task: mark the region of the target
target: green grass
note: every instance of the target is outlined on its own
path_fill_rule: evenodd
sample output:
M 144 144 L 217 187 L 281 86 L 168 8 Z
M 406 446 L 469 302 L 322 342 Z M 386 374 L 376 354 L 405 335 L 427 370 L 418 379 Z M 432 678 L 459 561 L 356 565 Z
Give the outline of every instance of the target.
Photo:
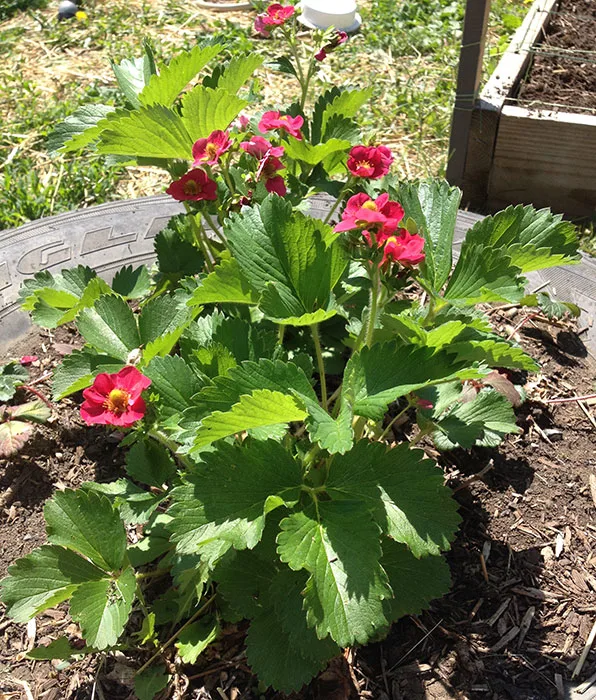
M 142 36 L 151 37 L 158 57 L 169 57 L 179 48 L 188 48 L 215 32 L 223 35 L 229 43 L 229 53 L 254 50 L 251 13 L 230 16 L 201 11 L 183 0 L 167 0 L 151 3 L 144 0 L 87 0 L 83 5 L 89 19 L 57 22 L 55 2 L 43 11 L 43 0 L 8 0 L 12 9 L 0 26 L 0 184 L 3 194 L 0 210 L 0 229 L 17 226 L 29 220 L 122 197 L 152 194 L 161 189 L 158 177 L 107 165 L 92 156 L 50 158 L 45 152 L 44 140 L 55 124 L 88 100 L 113 103 L 116 96 L 108 58 L 120 59 L 139 53 Z M 396 167 L 401 178 L 443 174 L 445 169 L 464 1 L 454 0 L 371 0 L 358 3 L 363 19 L 362 31 L 321 65 L 316 81 L 318 91 L 332 84 L 374 85 L 373 97 L 360 118 L 366 132 L 390 146 L 396 155 Z M 526 8 L 523 0 L 493 0 L 492 47 L 487 58 L 487 66 L 497 58 Z M 255 80 L 250 93 L 254 110 L 291 103 L 296 95 L 296 85 L 287 78 L 262 74 Z M 280 40 L 257 42 L 257 50 L 268 56 L 284 51 Z

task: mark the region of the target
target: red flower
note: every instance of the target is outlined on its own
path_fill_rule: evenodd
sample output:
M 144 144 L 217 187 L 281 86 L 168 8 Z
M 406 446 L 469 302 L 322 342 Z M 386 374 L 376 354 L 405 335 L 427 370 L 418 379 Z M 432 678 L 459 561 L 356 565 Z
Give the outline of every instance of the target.
M 322 47 L 313 57 L 318 61 L 323 61 L 327 56 L 328 52 L 332 51 L 340 45 L 344 43 L 348 40 L 348 36 L 346 32 L 342 31 L 337 31 L 334 37 L 331 42 Z
M 21 357 L 19 362 L 23 366 L 27 366 L 38 360 L 38 356 L 32 355 L 25 355 Z
M 205 171 L 201 169 L 193 169 L 177 180 L 171 183 L 165 192 L 179 201 L 193 200 L 191 201 L 213 200 L 217 200 L 217 187 L 216 182 L 210 179 Z
M 283 146 L 273 147 L 269 141 L 263 137 L 259 136 L 253 136 L 249 141 L 240 143 L 240 147 L 245 151 L 256 158 L 261 159 L 267 155 L 276 157 L 277 158 L 283 156 L 284 152 Z
M 208 137 L 197 140 L 194 144 L 192 150 L 192 154 L 194 158 L 193 167 L 199 166 L 203 163 L 210 165 L 215 165 L 218 161 L 222 154 L 229 150 L 232 144 L 228 132 L 217 130 L 211 133 Z
M 385 193 L 381 194 L 376 200 L 372 200 L 366 193 L 360 193 L 349 198 L 342 215 L 342 221 L 334 227 L 334 232 L 343 232 L 359 228 L 364 229 L 372 228 L 377 229 L 377 243 L 380 243 L 379 237 L 384 236 L 385 238 L 396 230 L 404 215 L 404 210 L 399 203 L 389 200 L 389 195 Z M 370 233 L 367 231 L 365 236 L 370 243 Z
M 293 5 L 283 6 L 278 3 L 272 3 L 266 10 L 265 14 L 262 15 L 263 21 L 266 26 L 278 26 L 283 24 L 296 13 L 296 9 Z
M 270 33 L 267 29 L 267 25 L 264 20 L 264 15 L 257 15 L 254 24 L 254 28 L 255 32 L 266 38 L 270 38 Z
M 280 115 L 280 111 L 269 111 L 263 114 L 258 126 L 259 130 L 263 132 L 275 129 L 280 129 L 284 130 L 289 134 L 300 140 L 303 139 L 299 129 L 303 126 L 304 121 L 303 117 L 299 115 L 295 117 L 288 115 Z
M 352 175 L 364 178 L 377 179 L 387 174 L 393 161 L 393 157 L 387 147 L 383 146 L 374 147 L 356 146 L 350 150 L 347 166 Z
M 127 428 L 137 421 L 143 418 L 147 407 L 141 396 L 142 391 L 150 386 L 151 380 L 133 366 L 127 366 L 115 374 L 100 373 L 95 379 L 92 386 L 83 391 L 84 401 L 80 409 L 82 419 L 88 424 L 109 424 Z
M 422 237 L 416 234 L 411 234 L 405 229 L 400 229 L 396 235 L 391 235 L 384 240 L 383 258 L 380 265 L 383 265 L 388 262 L 397 262 L 408 267 L 419 264 L 425 259 L 425 255 L 423 251 L 425 241 Z
M 281 196 L 285 196 L 287 189 L 283 177 L 275 173 L 285 168 L 284 164 L 276 157 L 271 155 L 267 155 L 261 160 L 256 176 L 258 180 L 265 180 L 265 188 L 270 193 L 275 193 Z

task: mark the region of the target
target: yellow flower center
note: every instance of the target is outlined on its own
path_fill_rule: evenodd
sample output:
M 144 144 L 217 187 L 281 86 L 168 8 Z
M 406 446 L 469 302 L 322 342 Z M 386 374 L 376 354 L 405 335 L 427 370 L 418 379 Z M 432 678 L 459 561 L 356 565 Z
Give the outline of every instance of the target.
M 112 389 L 104 402 L 104 407 L 109 411 L 113 413 L 118 414 L 125 412 L 129 405 L 130 395 L 127 391 L 120 389 Z
M 362 208 L 365 209 L 372 211 L 376 211 L 378 210 L 376 205 L 374 201 L 370 200 L 368 200 L 362 204 Z
M 368 169 L 372 167 L 370 162 L 368 161 L 358 161 L 357 164 L 358 167 Z
M 205 149 L 207 154 L 208 155 L 210 160 L 216 158 L 218 153 L 218 149 L 217 145 L 211 142 L 208 142 Z
M 195 195 L 201 192 L 199 184 L 193 180 L 189 180 L 184 183 L 183 189 L 185 194 L 190 195 Z

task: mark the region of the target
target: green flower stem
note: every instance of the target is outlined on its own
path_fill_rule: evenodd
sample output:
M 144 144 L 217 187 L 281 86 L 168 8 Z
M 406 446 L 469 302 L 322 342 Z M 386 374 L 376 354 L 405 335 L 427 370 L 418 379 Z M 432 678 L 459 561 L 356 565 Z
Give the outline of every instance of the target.
M 231 152 L 228 152 L 228 158 L 220 160 L 221 172 L 224 180 L 231 194 L 235 194 L 236 190 L 233 183 L 232 179 L 229 173 L 229 164 L 230 160 Z
M 204 217 L 211 229 L 223 245 L 227 248 L 227 241 L 217 225 L 214 222 L 210 215 L 206 211 L 202 211 L 202 216 Z M 207 236 L 206 231 L 205 234 Z
M 193 463 L 186 457 L 178 453 L 177 450 L 179 446 L 175 441 L 169 438 L 161 432 L 156 430 L 153 430 L 148 433 L 148 436 L 168 449 L 183 468 L 188 471 L 191 471 L 194 467 Z
M 371 275 L 371 286 L 369 308 L 369 312 L 367 322 L 367 327 L 365 339 L 365 345 L 370 346 L 372 343 L 378 310 L 380 293 L 380 270 L 377 264 L 373 261 Z
M 328 224 L 336 211 L 343 201 L 345 196 L 352 186 L 355 178 L 351 176 L 349 176 L 340 193 L 334 204 L 324 220 L 324 224 Z
M 196 221 L 195 216 L 190 210 L 188 205 L 184 204 L 191 222 L 191 226 L 198 246 L 203 254 L 208 272 L 213 272 L 212 256 L 208 246 L 204 239 L 204 235 L 201 230 Z
M 310 326 L 314 343 L 317 360 L 321 391 L 321 404 L 324 410 L 328 411 L 328 402 L 326 381 L 325 370 L 320 341 L 318 328 L 318 324 L 313 324 Z
M 394 417 L 383 431 L 379 438 L 379 442 L 380 441 L 384 440 L 397 420 L 405 413 L 408 411 L 411 406 L 410 400 L 408 401 L 408 405 Z
M 282 324 L 278 324 L 278 345 L 283 346 L 283 342 L 285 334 L 286 326 Z
M 181 632 L 189 626 L 208 608 L 215 598 L 217 594 L 213 594 L 193 615 L 193 616 L 186 621 L 163 645 L 161 645 L 157 652 L 151 656 L 149 660 L 134 674 L 139 675 L 151 665 L 155 659 L 157 659 L 178 637 Z

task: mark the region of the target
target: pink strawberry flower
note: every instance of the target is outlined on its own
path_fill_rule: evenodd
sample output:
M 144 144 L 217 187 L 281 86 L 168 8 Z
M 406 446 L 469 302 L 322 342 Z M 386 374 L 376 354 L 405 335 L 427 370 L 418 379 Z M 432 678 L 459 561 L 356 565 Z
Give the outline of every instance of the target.
M 365 229 L 374 228 L 377 232 L 377 244 L 379 235 L 388 236 L 396 230 L 404 215 L 404 210 L 398 202 L 390 201 L 388 193 L 383 193 L 374 201 L 367 193 L 360 193 L 349 198 L 343 211 L 341 222 L 335 226 L 334 231 L 338 233 L 355 229 Z M 368 237 L 371 234 L 367 231 Z
M 337 31 L 334 37 L 331 42 L 322 47 L 318 52 L 314 54 L 314 58 L 318 61 L 323 61 L 327 57 L 328 53 L 332 51 L 336 48 L 344 43 L 348 40 L 348 34 L 343 31 Z
M 276 129 L 281 129 L 285 131 L 299 140 L 303 139 L 300 130 L 303 125 L 304 121 L 303 117 L 299 115 L 295 117 L 288 115 L 280 115 L 280 111 L 268 111 L 263 114 L 259 123 L 258 127 L 260 131 L 264 132 Z
M 215 166 L 222 154 L 226 152 L 230 149 L 232 142 L 227 131 L 215 130 L 208 137 L 197 140 L 194 144 L 192 149 L 192 153 L 194 160 L 193 167 L 197 167 L 204 163 Z
M 422 237 L 416 234 L 411 234 L 405 229 L 400 229 L 395 235 L 391 235 L 386 238 L 383 243 L 383 257 L 380 265 L 384 265 L 390 262 L 397 262 L 407 267 L 411 267 L 424 261 L 425 257 L 423 250 L 425 241 Z
M 82 419 L 88 424 L 107 424 L 122 427 L 128 427 L 144 417 L 146 410 L 146 405 L 141 396 L 142 392 L 151 385 L 151 380 L 133 366 L 127 366 L 115 374 L 102 373 L 97 375 L 92 386 L 83 391 L 84 401 L 80 409 Z
M 201 169 L 193 169 L 174 182 L 166 189 L 166 193 L 171 195 L 175 199 L 179 201 L 192 201 L 213 200 L 217 200 L 217 187 L 216 182 L 209 178 L 206 172 Z
M 349 155 L 347 163 L 348 169 L 353 176 L 369 179 L 377 179 L 387 174 L 393 161 L 393 156 L 387 147 L 383 146 L 356 146 L 351 149 Z
M 266 26 L 278 26 L 282 25 L 291 17 L 295 14 L 296 8 L 292 5 L 283 6 L 279 3 L 273 3 L 267 8 L 265 13 L 262 15 L 263 21 Z
M 260 159 L 268 155 L 278 158 L 284 155 L 284 149 L 282 146 L 274 147 L 272 145 L 268 140 L 261 136 L 253 136 L 249 141 L 240 143 L 240 147 L 246 152 L 256 158 Z
M 266 190 L 270 193 L 275 193 L 282 197 L 286 195 L 287 189 L 283 177 L 276 173 L 285 167 L 281 161 L 276 157 L 271 155 L 266 155 L 261 161 L 256 174 L 257 180 L 264 180 Z

